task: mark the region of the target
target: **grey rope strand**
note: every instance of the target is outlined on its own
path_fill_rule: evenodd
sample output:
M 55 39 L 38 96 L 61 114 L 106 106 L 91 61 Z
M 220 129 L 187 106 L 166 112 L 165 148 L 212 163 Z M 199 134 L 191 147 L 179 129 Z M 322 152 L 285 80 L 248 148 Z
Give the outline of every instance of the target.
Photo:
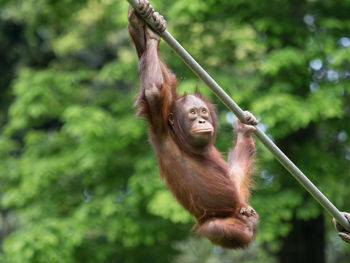
M 350 223 L 340 212 L 319 190 L 296 166 L 272 141 L 263 131 L 256 127 L 255 134 L 274 156 L 290 173 L 313 197 L 327 212 L 331 215 L 348 231 L 350 231 Z M 219 99 L 243 122 L 245 122 L 245 116 L 244 112 L 225 92 L 215 81 L 192 57 L 176 40 L 167 30 L 159 33 L 163 39 L 193 71 L 199 78 L 203 80 Z M 138 5 L 138 0 L 127 0 L 137 12 L 139 12 Z M 156 31 L 153 18 L 144 19 L 150 27 Z

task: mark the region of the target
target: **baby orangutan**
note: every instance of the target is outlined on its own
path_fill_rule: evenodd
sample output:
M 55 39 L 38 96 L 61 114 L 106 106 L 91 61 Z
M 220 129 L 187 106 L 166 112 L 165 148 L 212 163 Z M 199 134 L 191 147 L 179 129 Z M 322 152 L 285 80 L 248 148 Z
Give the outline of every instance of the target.
M 136 104 L 139 108 L 138 115 L 144 116 L 148 121 L 150 129 L 149 133 L 150 141 L 155 151 L 158 161 L 161 177 L 166 179 L 167 185 L 179 203 L 193 215 L 197 220 L 195 227 L 197 233 L 210 239 L 213 243 L 226 248 L 236 248 L 245 247 L 254 240 L 259 215 L 248 204 L 250 176 L 250 169 L 255 151 L 254 141 L 251 135 L 257 122 L 252 113 L 246 112 L 246 125 L 237 119 L 234 125 L 236 139 L 234 145 L 229 154 L 228 163 L 224 161 L 221 155 L 214 146 L 217 119 L 214 106 L 200 94 L 196 94 L 179 96 L 176 92 L 176 78 L 159 57 L 159 48 L 160 36 L 149 28 L 140 17 L 146 18 L 153 17 L 157 30 L 162 33 L 166 27 L 165 20 L 152 7 L 146 0 L 139 0 L 139 15 L 130 6 L 128 15 L 129 23 L 129 31 L 136 48 L 139 59 L 139 70 L 141 86 Z

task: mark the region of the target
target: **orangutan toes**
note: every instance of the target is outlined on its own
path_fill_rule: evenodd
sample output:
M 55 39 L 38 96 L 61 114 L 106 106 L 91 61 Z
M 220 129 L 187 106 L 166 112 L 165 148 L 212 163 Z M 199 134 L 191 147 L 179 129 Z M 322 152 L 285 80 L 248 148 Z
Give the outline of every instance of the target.
M 240 210 L 240 214 L 248 217 L 254 216 L 256 213 L 256 211 L 250 206 L 246 206 L 248 207 L 242 207 Z

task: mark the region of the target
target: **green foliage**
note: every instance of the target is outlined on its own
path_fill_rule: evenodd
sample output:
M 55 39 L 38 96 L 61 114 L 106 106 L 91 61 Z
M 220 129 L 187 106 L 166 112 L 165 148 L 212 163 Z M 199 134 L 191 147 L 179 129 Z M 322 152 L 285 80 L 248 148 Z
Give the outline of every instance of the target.
M 72 255 L 73 250 L 77 245 L 81 244 L 81 234 L 74 222 L 71 222 L 63 220 L 45 220 L 40 222 L 40 225 L 36 224 L 28 224 L 26 227 L 26 231 L 15 231 L 5 242 L 3 247 L 4 251 L 8 256 L 7 261 L 10 262 L 74 262 Z
M 306 57 L 303 56 L 303 51 L 294 48 L 290 48 L 286 47 L 286 48 L 275 50 L 269 53 L 265 59 L 260 69 L 263 75 L 277 75 L 281 71 L 295 67 L 299 67 L 306 63 L 307 62 Z
M 169 219 L 173 222 L 175 223 L 179 222 L 186 223 L 191 221 L 195 222 L 194 221 L 187 212 L 185 212 L 183 208 L 176 202 L 174 202 L 174 198 L 170 193 L 169 191 L 164 190 L 162 191 L 158 191 L 153 199 L 149 204 L 149 209 L 153 214 L 161 216 L 164 218 Z
M 218 249 L 202 239 L 187 238 L 194 220 L 174 199 L 159 178 L 156 158 L 147 140 L 147 127 L 143 121 L 135 117 L 134 100 L 139 84 L 137 73 L 137 58 L 127 32 L 127 2 L 106 0 L 53 1 L 45 0 L 14 1 L 0 2 L 0 181 L 0 234 L 3 241 L 0 261 L 10 263 L 21 262 L 171 262 L 180 253 L 174 262 L 218 262 L 227 260 L 241 262 L 276 262 L 266 251 L 276 253 L 281 246 L 281 240 L 293 229 L 292 220 L 317 218 L 323 210 L 285 171 L 262 145 L 258 143 L 258 169 L 251 203 L 261 216 L 256 244 L 246 252 L 231 252 Z M 261 126 L 286 153 L 339 208 L 345 210 L 349 207 L 350 129 L 349 115 L 350 73 L 349 19 L 350 1 L 249 1 L 245 0 L 229 1 L 165 1 L 153 0 L 152 5 L 168 19 L 168 29 L 242 108 L 251 110 L 260 120 Z M 223 152 L 227 152 L 233 137 L 231 125 L 227 121 L 227 110 L 163 42 L 161 46 L 163 59 L 176 74 L 179 82 L 178 93 L 193 92 L 197 86 L 203 94 L 212 98 L 218 106 L 220 125 L 216 146 Z M 339 253 L 340 244 L 331 239 L 334 253 Z M 350 253 L 345 247 L 341 253 Z

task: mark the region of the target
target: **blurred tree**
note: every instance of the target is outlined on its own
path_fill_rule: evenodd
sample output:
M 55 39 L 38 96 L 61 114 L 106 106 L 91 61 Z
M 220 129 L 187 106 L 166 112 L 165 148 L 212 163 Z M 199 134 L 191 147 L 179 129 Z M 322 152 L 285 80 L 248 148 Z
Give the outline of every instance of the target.
M 177 262 L 223 262 L 235 260 L 242 262 L 320 262 L 347 262 L 350 251 L 338 238 L 333 230 L 327 235 L 331 226 L 329 216 L 324 216 L 321 208 L 273 158 L 259 143 L 257 180 L 252 202 L 261 217 L 257 242 L 245 252 L 233 252 L 213 248 L 206 240 L 186 239 L 193 220 L 174 200 L 159 179 L 154 153 L 148 143 L 146 125 L 134 116 L 133 101 L 138 88 L 137 59 L 127 33 L 127 2 L 104 0 L 55 1 L 43 0 L 5 0 L 0 2 L 0 168 L 1 262 L 171 262 L 178 253 Z M 350 37 L 349 0 L 270 1 L 236 0 L 184 1 L 156 0 L 151 3 L 167 18 L 169 30 L 243 108 L 251 110 L 261 121 L 261 126 L 282 149 L 340 209 L 349 210 L 350 110 Z M 213 96 L 164 43 L 162 49 L 163 57 L 179 78 L 179 91 L 193 91 L 197 84 L 206 96 Z M 221 126 L 217 142 L 218 148 L 224 152 L 229 148 L 233 137 L 231 126 L 234 117 L 213 97 L 218 106 Z

